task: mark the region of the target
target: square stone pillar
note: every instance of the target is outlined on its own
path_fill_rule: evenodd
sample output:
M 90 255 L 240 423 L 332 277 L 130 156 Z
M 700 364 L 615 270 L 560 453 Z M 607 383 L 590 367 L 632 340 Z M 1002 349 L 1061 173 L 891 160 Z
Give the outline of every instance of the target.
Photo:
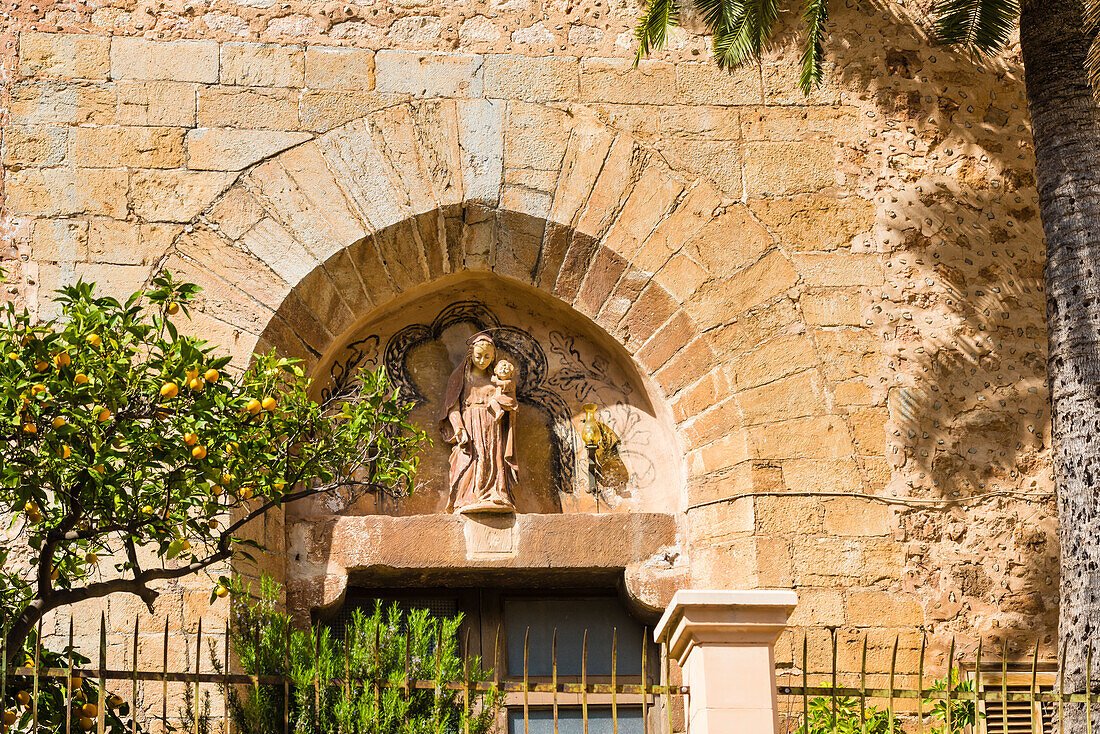
M 688 731 L 692 734 L 778 734 L 774 646 L 798 600 L 792 590 L 681 590 L 676 593 L 654 632 L 655 641 L 668 643 L 669 654 L 679 661 L 689 691 L 687 705 Z

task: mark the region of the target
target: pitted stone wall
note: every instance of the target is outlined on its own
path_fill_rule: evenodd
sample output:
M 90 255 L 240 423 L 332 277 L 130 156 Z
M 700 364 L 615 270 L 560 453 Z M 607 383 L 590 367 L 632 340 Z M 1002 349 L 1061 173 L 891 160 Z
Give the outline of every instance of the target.
M 787 33 L 762 65 L 722 74 L 706 62 L 706 39 L 690 21 L 670 51 L 632 69 L 634 4 L 478 3 L 229 3 L 190 2 L 6 5 L 9 38 L 3 139 L 5 266 L 11 269 L 4 293 L 49 316 L 51 289 L 82 276 L 116 294 L 129 293 L 164 265 L 207 287 L 191 328 L 230 349 L 242 365 L 254 348 L 277 347 L 314 365 L 355 321 L 397 295 L 463 269 L 488 270 L 550 293 L 620 341 L 671 411 L 686 458 L 678 564 L 696 586 L 783 586 L 800 590 L 797 626 L 870 630 L 880 654 L 900 629 L 913 649 L 916 626 L 972 637 L 1023 629 L 1048 641 L 1057 617 L 1057 552 L 1049 460 L 1040 231 L 1019 59 L 1011 54 L 986 68 L 926 43 L 914 12 L 853 2 L 833 14 L 828 84 L 808 99 L 795 88 L 797 52 Z M 861 493 L 949 501 L 941 505 L 892 505 L 860 498 Z M 272 517 L 267 539 L 281 549 L 282 521 Z

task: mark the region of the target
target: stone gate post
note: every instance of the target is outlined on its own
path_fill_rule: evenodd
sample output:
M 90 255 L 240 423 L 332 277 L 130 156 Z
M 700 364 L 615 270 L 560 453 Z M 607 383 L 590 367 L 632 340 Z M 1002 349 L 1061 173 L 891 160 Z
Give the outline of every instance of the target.
M 655 640 L 669 644 L 669 654 L 679 661 L 689 693 L 686 712 L 690 734 L 778 734 L 778 725 L 774 654 L 774 645 L 797 601 L 796 592 L 789 590 L 681 590 L 676 593 L 654 632 Z

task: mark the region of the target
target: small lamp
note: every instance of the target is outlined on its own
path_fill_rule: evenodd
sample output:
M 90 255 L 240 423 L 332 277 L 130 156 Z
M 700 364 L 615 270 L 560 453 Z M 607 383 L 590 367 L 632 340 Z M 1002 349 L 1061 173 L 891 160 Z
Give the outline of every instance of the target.
M 589 491 L 596 498 L 597 512 L 599 499 L 598 490 L 596 453 L 599 448 L 602 437 L 600 426 L 595 414 L 598 405 L 591 403 L 586 403 L 582 407 L 585 412 L 585 416 L 581 436 L 587 450 L 588 458 L 588 469 Z

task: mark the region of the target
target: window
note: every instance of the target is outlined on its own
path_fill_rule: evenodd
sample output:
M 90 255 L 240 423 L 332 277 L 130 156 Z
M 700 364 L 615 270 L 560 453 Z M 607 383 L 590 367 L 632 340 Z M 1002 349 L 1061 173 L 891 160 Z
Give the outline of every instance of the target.
M 531 684 L 552 682 L 556 631 L 558 684 L 579 683 L 582 676 L 582 656 L 587 632 L 587 659 L 585 671 L 589 684 L 610 684 L 612 651 L 614 642 L 616 684 L 635 685 L 659 680 L 659 651 L 643 623 L 631 615 L 615 592 L 587 590 L 536 593 L 493 589 L 436 589 L 349 589 L 344 606 L 324 620 L 341 636 L 354 608 L 370 613 L 379 600 L 385 608 L 396 602 L 402 609 L 427 609 L 439 616 L 463 615 L 459 645 L 469 644 L 470 654 L 479 655 L 488 670 L 499 664 L 501 680 L 522 681 L 524 676 L 524 645 L 527 641 L 527 677 Z M 649 697 L 621 693 L 616 696 L 617 721 L 619 734 L 642 734 L 643 705 L 653 704 Z M 549 734 L 554 731 L 554 694 L 547 692 L 530 692 L 527 697 L 529 734 Z M 584 730 L 580 694 L 560 692 L 556 697 L 559 734 L 581 734 Z M 611 693 L 588 693 L 588 734 L 610 734 L 613 730 Z M 506 731 L 510 734 L 524 734 L 524 694 L 511 692 L 506 697 Z M 643 644 L 646 670 L 643 675 Z

